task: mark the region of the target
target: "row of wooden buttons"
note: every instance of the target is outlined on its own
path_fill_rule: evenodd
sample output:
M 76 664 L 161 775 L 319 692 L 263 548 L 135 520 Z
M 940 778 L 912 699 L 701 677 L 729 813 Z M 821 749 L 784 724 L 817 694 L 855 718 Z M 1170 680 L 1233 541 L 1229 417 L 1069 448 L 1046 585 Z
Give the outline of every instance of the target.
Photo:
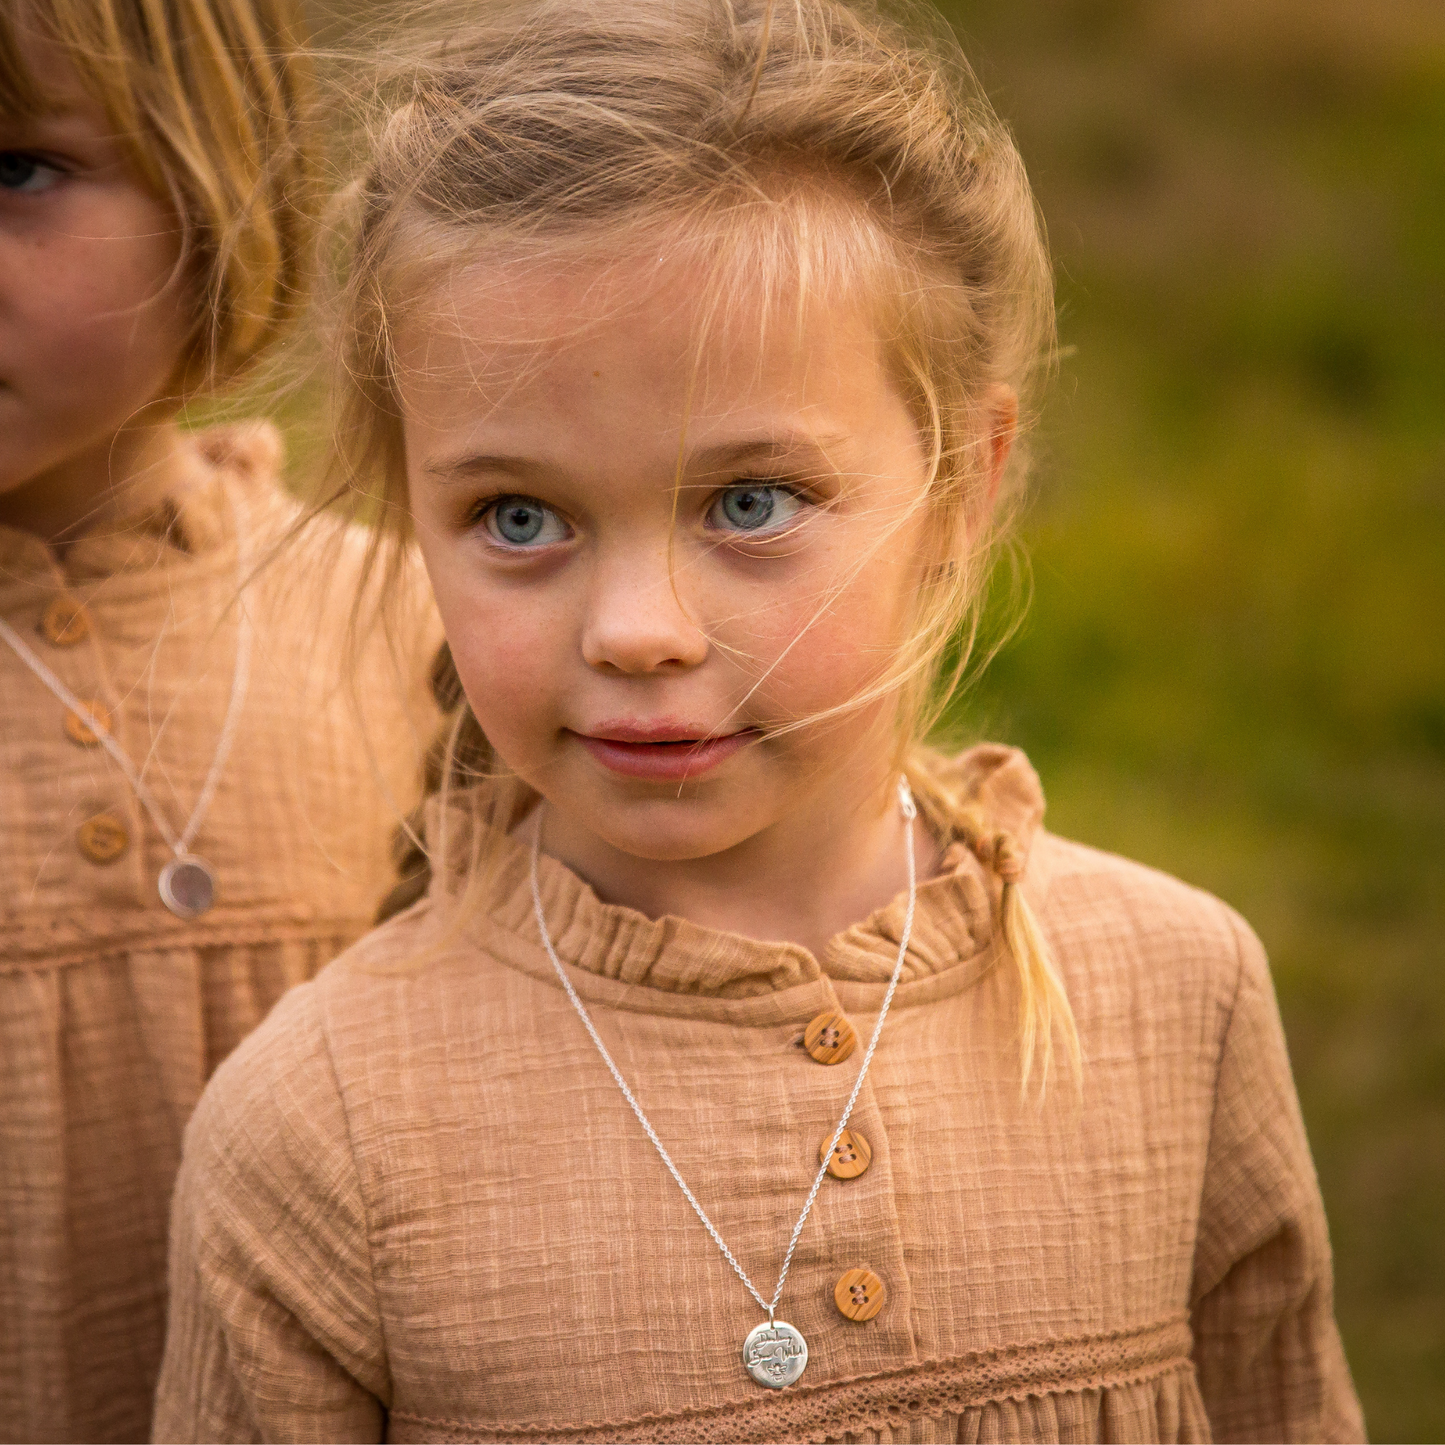
M 826 1011 L 816 1016 L 805 1029 L 802 1044 L 814 1059 L 827 1065 L 842 1062 L 853 1052 L 857 1042 L 856 1032 L 845 1015 L 836 1011 Z M 839 1179 L 852 1179 L 865 1172 L 871 1160 L 871 1150 L 862 1134 L 846 1129 L 838 1140 L 828 1164 L 828 1174 Z M 820 1162 L 828 1151 L 831 1135 L 820 1143 L 819 1154 Z
M 77 830 L 77 844 L 80 851 L 90 861 L 100 864 L 109 863 L 121 857 L 129 846 L 129 836 L 124 824 L 111 813 L 100 813 L 84 821 Z M 42 613 L 40 631 L 54 645 L 60 647 L 73 646 L 85 640 L 90 634 L 89 614 L 83 604 L 65 595 L 59 595 L 51 600 Z M 67 736 L 81 747 L 99 746 L 100 736 L 78 712 L 68 711 L 63 722 Z M 84 707 L 103 732 L 109 730 L 111 719 L 109 711 L 99 700 L 84 700 Z
M 54 646 L 65 647 L 76 645 L 90 635 L 89 614 L 83 604 L 65 595 L 59 595 L 51 600 L 42 613 L 40 631 Z M 63 724 L 68 737 L 81 746 L 90 747 L 100 745 L 100 736 L 77 711 L 67 711 Z M 101 734 L 109 731 L 111 719 L 108 709 L 98 700 L 83 700 L 83 705 L 94 721 L 100 725 Z
M 814 1059 L 823 1064 L 840 1063 L 852 1054 L 857 1042 L 856 1032 L 845 1015 L 836 1011 L 827 1011 L 816 1016 L 804 1030 L 803 1046 Z M 882 1310 L 887 1290 L 877 1275 L 863 1268 L 847 1271 L 834 1287 L 834 1304 L 847 1319 L 860 1322 L 872 1319 Z M 844 1130 L 833 1146 L 826 1171 L 833 1177 L 842 1180 L 856 1178 L 866 1171 L 871 1161 L 871 1148 L 862 1134 L 855 1130 Z M 818 1145 L 820 1162 L 827 1156 L 832 1138 L 831 1134 Z

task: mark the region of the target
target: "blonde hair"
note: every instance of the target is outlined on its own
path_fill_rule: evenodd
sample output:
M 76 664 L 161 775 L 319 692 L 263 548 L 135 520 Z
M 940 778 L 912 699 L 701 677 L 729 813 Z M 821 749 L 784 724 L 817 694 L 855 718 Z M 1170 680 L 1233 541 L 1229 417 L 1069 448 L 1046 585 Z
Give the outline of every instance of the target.
M 317 169 L 311 147 L 312 73 L 300 0 L 18 0 L 0 13 L 0 108 L 20 116 L 44 113 L 50 103 L 23 61 L 22 38 L 57 42 L 128 145 L 140 174 L 156 193 L 174 201 L 183 229 L 183 263 L 197 288 L 196 324 L 180 385 L 183 396 L 238 379 L 281 336 L 305 304 L 312 264 Z
M 1024 1086 L 1038 1061 L 1047 1077 L 1056 1032 L 1078 1060 L 1071 1012 L 1043 938 L 1020 890 L 1020 848 L 957 798 L 924 743 L 968 666 L 998 527 L 991 524 L 987 395 L 1002 384 L 1027 401 L 1053 348 L 1052 276 L 1021 157 L 949 35 L 917 39 L 873 10 L 829 0 L 526 0 L 449 30 L 446 41 L 392 81 L 353 200 L 355 227 L 340 314 L 337 437 L 342 496 L 377 515 L 398 542 L 408 529 L 401 404 L 393 342 L 398 324 L 450 267 L 476 261 L 479 244 L 510 258 L 642 254 L 637 241 L 651 236 L 651 255 L 702 255 L 713 281 L 700 309 L 714 319 L 727 308 L 728 275 L 763 285 L 772 307 L 846 293 L 870 301 L 930 455 L 928 554 L 910 627 L 887 673 L 849 707 L 887 696 L 897 700 L 898 761 L 936 832 L 965 841 L 999 880 L 1001 929 L 1018 976 Z M 501 777 L 445 655 L 436 674 L 439 701 L 455 704 L 448 740 L 432 757 L 430 786 L 481 776 L 472 804 L 501 827 L 520 809 L 518 785 Z M 403 884 L 382 915 L 421 891 L 426 848 L 415 838 L 402 850 Z M 1009 479 L 1015 493 L 1024 467 L 1020 456 Z

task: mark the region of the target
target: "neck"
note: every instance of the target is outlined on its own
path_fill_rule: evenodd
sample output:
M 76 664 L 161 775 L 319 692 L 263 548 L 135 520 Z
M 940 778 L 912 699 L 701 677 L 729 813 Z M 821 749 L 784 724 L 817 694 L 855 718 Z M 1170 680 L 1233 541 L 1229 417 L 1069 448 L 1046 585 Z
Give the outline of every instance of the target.
M 0 492 L 0 524 L 37 535 L 60 553 L 81 537 L 168 493 L 176 484 L 182 466 L 179 429 L 170 418 L 158 422 L 129 427 L 10 490 Z
M 655 861 L 626 854 L 571 823 L 565 814 L 549 808 L 543 819 L 544 850 L 587 880 L 604 901 L 634 908 L 649 917 L 680 916 L 702 926 L 762 940 L 796 943 L 821 957 L 830 939 L 887 903 L 907 886 L 905 822 L 892 783 L 861 800 L 853 796 L 821 798 L 729 850 L 697 859 Z M 940 850 L 919 819 L 912 824 L 919 879 L 936 872 Z

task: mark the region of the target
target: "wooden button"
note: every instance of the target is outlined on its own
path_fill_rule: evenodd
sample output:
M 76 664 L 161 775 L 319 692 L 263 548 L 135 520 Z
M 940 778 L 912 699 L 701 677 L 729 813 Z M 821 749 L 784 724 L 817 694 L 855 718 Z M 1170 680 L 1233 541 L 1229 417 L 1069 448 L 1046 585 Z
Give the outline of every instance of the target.
M 100 737 L 77 712 L 68 711 L 65 717 L 64 727 L 68 736 L 79 745 L 88 747 L 100 745 Z M 101 733 L 109 733 L 111 724 L 111 716 L 108 709 L 98 700 L 83 700 L 83 705 L 101 729 Z
M 84 821 L 77 830 L 77 841 L 81 853 L 92 862 L 99 864 L 113 862 L 125 853 L 129 843 L 128 834 L 121 820 L 109 813 L 100 813 Z
M 862 1133 L 851 1130 L 844 1130 L 832 1152 L 827 1168 L 827 1173 L 836 1179 L 845 1180 L 856 1178 L 866 1171 L 871 1161 L 871 1149 Z M 824 1159 L 832 1137 L 831 1133 L 820 1141 L 819 1152 L 820 1163 Z
M 857 1039 L 853 1026 L 842 1012 L 828 1011 L 818 1015 L 808 1024 L 804 1034 L 804 1047 L 815 1060 L 824 1064 L 835 1064 L 843 1061 L 853 1052 Z
M 84 605 L 74 598 L 62 594 L 53 598 L 44 609 L 41 619 L 41 631 L 50 643 L 59 647 L 71 647 L 83 641 L 89 636 L 91 629 L 89 615 Z
M 835 1285 L 834 1296 L 836 1307 L 848 1319 L 858 1322 L 870 1320 L 882 1310 L 886 1297 L 886 1288 L 880 1278 L 867 1269 L 853 1269 L 844 1274 Z

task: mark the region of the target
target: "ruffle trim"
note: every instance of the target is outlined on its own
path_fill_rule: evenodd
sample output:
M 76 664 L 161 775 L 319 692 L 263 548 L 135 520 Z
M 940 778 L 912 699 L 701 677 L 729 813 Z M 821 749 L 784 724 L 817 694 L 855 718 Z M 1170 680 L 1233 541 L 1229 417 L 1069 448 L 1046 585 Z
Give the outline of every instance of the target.
M 524 1442 L 528 1445 L 590 1445 L 594 1442 L 667 1442 L 705 1440 L 720 1445 L 747 1442 L 793 1441 L 821 1445 L 841 1436 L 897 1428 L 910 1417 L 938 1417 L 998 1402 L 1143 1384 L 1191 1368 L 1192 1334 L 1183 1317 L 1137 1329 L 1020 1344 L 921 1364 L 875 1375 L 800 1387 L 751 1401 L 609 1422 L 487 1423 L 451 1419 L 395 1410 L 390 1413 L 387 1439 L 399 1442 Z
M 766 942 L 701 926 L 671 915 L 653 919 L 624 906 L 603 903 L 583 880 L 545 852 L 545 835 L 538 882 L 554 945 L 564 961 L 582 971 L 623 984 L 670 994 L 740 1000 L 769 996 L 827 976 L 838 982 L 887 985 L 906 920 L 908 898 L 902 894 L 832 939 L 821 962 L 798 945 Z M 471 902 L 477 911 L 470 937 L 484 950 L 498 927 L 531 946 L 537 941 L 530 887 L 530 824 L 511 836 L 479 832 L 466 791 L 453 795 L 445 815 L 441 798 L 433 795 L 426 805 L 423 834 L 452 859 L 434 872 L 429 896 L 439 915 L 452 909 L 475 851 L 489 857 L 487 896 Z M 917 913 L 901 981 L 906 985 L 935 978 L 972 962 L 977 977 L 992 960 L 994 922 L 989 883 L 972 851 L 959 845 L 946 853 L 943 873 L 919 883 Z M 928 756 L 929 774 L 963 806 L 1019 839 L 1019 866 L 1040 828 L 1045 803 L 1036 774 L 1020 750 L 981 744 L 950 760 Z M 544 957 L 541 976 L 551 978 Z

